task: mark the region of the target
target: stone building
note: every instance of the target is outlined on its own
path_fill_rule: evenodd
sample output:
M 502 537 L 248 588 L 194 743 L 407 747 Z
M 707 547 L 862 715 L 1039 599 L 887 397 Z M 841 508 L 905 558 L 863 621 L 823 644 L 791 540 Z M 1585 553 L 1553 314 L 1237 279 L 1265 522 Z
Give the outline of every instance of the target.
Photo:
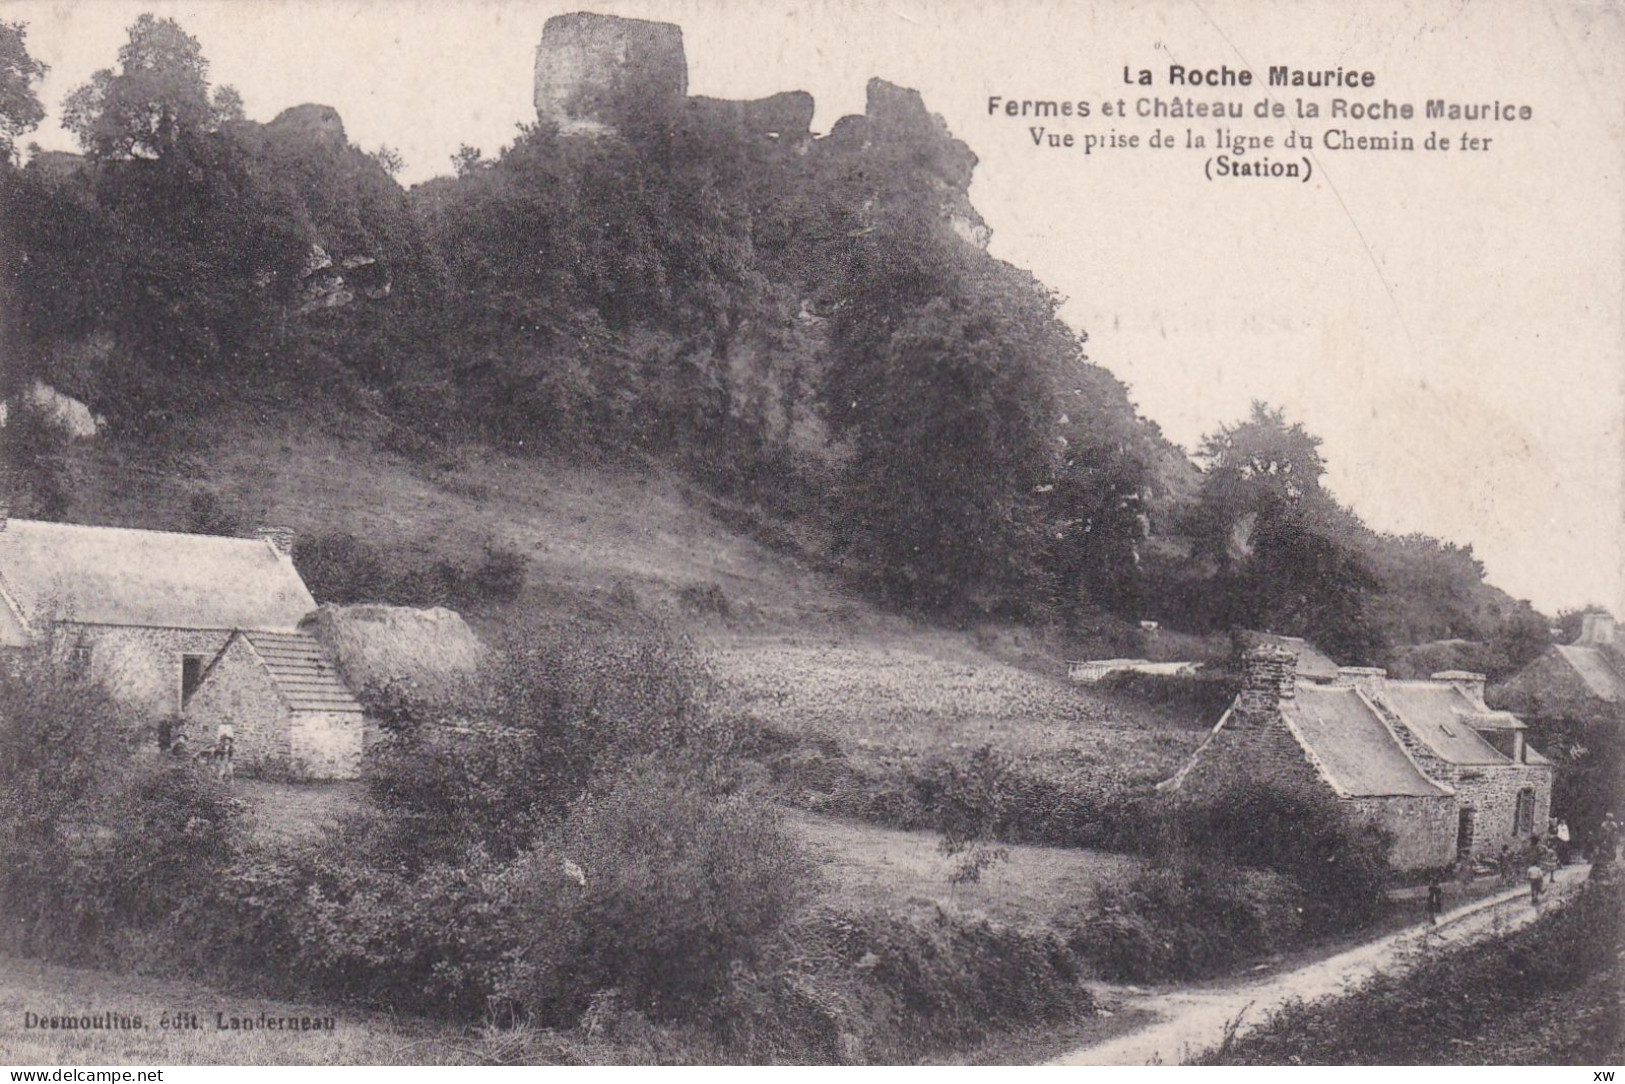
M 1625 653 L 1618 644 L 1615 619 L 1607 613 L 1589 612 L 1583 615 L 1581 633 L 1573 644 L 1551 646 L 1510 679 L 1494 688 L 1491 694 L 1496 703 L 1530 717 L 1541 718 L 1573 717 L 1588 718 L 1625 710 Z
M 299 623 L 317 607 L 291 560 L 291 531 L 267 527 L 257 538 L 234 538 L 0 518 L 0 647 L 21 648 L 48 642 L 101 683 L 118 700 L 151 721 L 166 720 L 197 747 L 211 742 L 223 722 L 233 726 L 240 770 L 308 778 L 347 778 L 358 773 L 363 741 L 363 710 L 339 677 L 327 649 Z
M 1292 651 L 1266 645 L 1248 652 L 1243 662 L 1243 690 L 1179 773 L 1159 786 L 1163 792 L 1195 797 L 1216 793 L 1237 782 L 1252 781 L 1332 795 L 1394 835 L 1393 866 L 1403 870 L 1435 868 L 1458 858 L 1495 857 L 1505 848 L 1516 849 L 1544 828 L 1549 813 L 1553 767 L 1526 742 L 1524 724 L 1512 714 L 1490 710 L 1483 700 L 1483 674 L 1444 671 L 1425 681 L 1389 680 L 1382 669 L 1343 667 L 1329 684 L 1300 680 Z

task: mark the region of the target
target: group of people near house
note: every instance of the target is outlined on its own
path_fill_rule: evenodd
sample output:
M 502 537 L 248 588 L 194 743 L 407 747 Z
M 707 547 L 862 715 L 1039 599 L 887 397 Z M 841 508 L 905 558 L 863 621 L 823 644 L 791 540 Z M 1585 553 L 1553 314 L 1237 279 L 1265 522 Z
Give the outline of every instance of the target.
M 173 734 L 169 723 L 167 719 L 159 728 L 159 748 L 175 759 L 207 762 L 213 769 L 217 780 L 224 783 L 234 781 L 234 727 L 229 723 L 220 724 L 213 742 L 194 752 L 184 733 Z
M 1531 902 L 1537 906 L 1543 898 L 1547 887 L 1554 882 L 1556 870 L 1570 862 L 1575 852 L 1571 830 L 1563 818 L 1551 818 L 1544 834 L 1533 835 L 1524 846 L 1515 851 L 1511 846 L 1503 846 L 1498 857 L 1488 863 L 1504 885 L 1512 885 L 1523 879 L 1529 885 Z M 1593 864 L 1602 865 L 1615 861 L 1620 843 L 1625 836 L 1613 814 L 1609 813 L 1599 827 L 1588 852 Z M 1443 886 L 1436 880 L 1429 884 L 1427 894 L 1427 910 L 1430 922 L 1436 925 L 1443 910 Z

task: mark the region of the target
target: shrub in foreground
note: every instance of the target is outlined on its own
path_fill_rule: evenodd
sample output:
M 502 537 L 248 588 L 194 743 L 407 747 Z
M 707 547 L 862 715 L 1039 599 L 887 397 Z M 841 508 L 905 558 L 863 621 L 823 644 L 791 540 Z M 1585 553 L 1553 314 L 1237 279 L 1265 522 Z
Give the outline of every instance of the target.
M 495 651 L 480 675 L 443 699 L 425 699 L 395 687 L 365 691 L 369 708 L 393 740 L 378 743 L 369 754 L 365 775 L 369 791 L 380 809 L 398 818 L 402 854 L 426 861 L 440 860 L 474 844 L 504 862 L 530 846 L 540 826 L 581 795 L 593 780 L 641 757 L 654 756 L 700 761 L 725 757 L 737 739 L 732 729 L 705 710 L 702 670 L 684 643 L 654 628 L 638 635 L 595 632 L 573 625 L 544 631 Z
M 1523 929 L 1482 942 L 1427 954 L 1407 974 L 1380 973 L 1342 997 L 1312 1003 L 1294 1002 L 1236 1042 L 1202 1057 L 1207 1063 L 1374 1065 L 1433 1064 L 1617 1064 L 1625 1054 L 1625 1030 L 1619 1008 L 1625 987 L 1625 876 L 1618 869 L 1593 876 L 1576 898 Z
M 692 1018 L 722 995 L 735 968 L 751 966 L 807 897 L 814 884 L 814 869 L 772 806 L 745 795 L 713 796 L 660 769 L 631 770 L 581 799 L 511 871 L 512 903 L 525 920 L 519 930 L 505 992 L 517 1003 L 549 1019 L 579 1015 L 594 992 L 614 987 L 639 1009 L 658 1019 Z
M 50 650 L 40 649 L 0 660 L 0 940 L 9 950 L 62 960 L 99 961 L 118 951 L 133 959 L 163 952 L 167 944 L 183 942 L 208 918 L 205 903 L 212 883 L 234 858 L 236 802 L 187 763 L 143 757 L 133 752 L 143 733 L 104 692 Z
M 1073 944 L 1108 978 L 1122 981 L 1151 982 L 1212 976 L 1292 944 L 1303 933 L 1299 907 L 1304 893 L 1289 879 L 1277 873 L 1245 869 L 1217 861 L 1205 860 L 1148 868 L 1123 886 L 1107 886 L 1096 892 L 1095 911 L 1073 935 Z
M 1302 888 L 1305 925 L 1310 932 L 1321 933 L 1358 929 L 1373 920 L 1381 910 L 1390 876 L 1388 854 L 1393 840 L 1380 828 L 1351 815 L 1330 796 L 1309 795 L 1263 783 L 1240 783 L 1222 792 L 1174 807 L 1172 845 L 1183 852 L 1210 856 L 1239 866 L 1277 872 L 1293 879 Z

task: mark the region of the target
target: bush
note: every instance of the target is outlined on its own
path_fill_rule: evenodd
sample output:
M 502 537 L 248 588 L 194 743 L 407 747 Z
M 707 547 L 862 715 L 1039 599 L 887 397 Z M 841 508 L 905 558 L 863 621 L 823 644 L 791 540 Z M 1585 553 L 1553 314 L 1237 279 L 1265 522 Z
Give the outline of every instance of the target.
M 1081 983 L 1082 964 L 1056 933 L 1019 928 L 941 908 L 913 912 L 822 909 L 806 913 L 770 943 L 770 950 L 756 967 L 738 967 L 702 1029 L 692 1029 L 675 1042 L 614 991 L 598 995 L 582 1018 L 582 1027 L 634 1045 L 652 1060 L 690 1059 L 702 1063 L 905 1064 L 934 1062 L 981 1040 L 1000 1027 L 1066 1020 L 1093 1010 L 1093 997 Z
M 933 829 L 959 839 L 1105 849 L 1130 853 L 1154 853 L 1164 844 L 1166 818 L 1150 788 L 1114 778 L 1058 779 L 1036 774 L 987 746 L 965 757 L 938 757 L 876 773 L 851 763 L 836 743 L 821 747 L 768 748 L 768 768 L 783 800 L 815 811 L 849 816 L 884 826 L 910 830 Z
M 488 541 L 482 545 L 480 561 L 472 565 L 434 556 L 421 550 L 395 548 L 369 543 L 346 532 L 332 532 L 296 540 L 293 557 L 313 595 L 323 602 L 345 604 L 362 603 L 469 608 L 513 602 L 523 592 L 528 564 L 522 552 Z
M 205 917 L 208 888 L 236 855 L 235 802 L 186 763 L 143 758 L 132 751 L 146 737 L 99 688 L 42 648 L 0 661 L 0 834 L 0 940 L 9 950 L 69 960 L 139 964 L 168 944 L 185 940 Z
M 1303 931 L 1298 907 L 1304 895 L 1299 887 L 1281 874 L 1239 868 L 1222 862 L 1205 860 L 1147 869 L 1123 887 L 1107 886 L 1097 891 L 1096 910 L 1074 936 L 1075 947 L 1093 961 L 1106 978 L 1139 982 L 1199 978 L 1219 974 L 1246 961 L 1292 945 Z
M 1176 847 L 1253 869 L 1270 870 L 1292 878 L 1303 889 L 1305 927 L 1316 934 L 1362 928 L 1375 918 L 1383 906 L 1390 875 L 1388 860 L 1391 838 L 1379 828 L 1350 816 L 1331 796 L 1308 795 L 1257 782 L 1242 783 L 1200 801 L 1180 805 L 1174 817 Z
M 693 1019 L 723 994 L 736 967 L 749 967 L 804 900 L 813 884 L 813 868 L 770 806 L 742 795 L 715 797 L 698 792 L 691 784 L 657 768 L 625 773 L 574 804 L 557 832 L 550 832 L 513 870 L 514 906 L 524 916 L 505 993 L 544 1019 L 575 1019 L 596 991 L 618 988 L 633 1005 L 657 1019 Z
M 364 777 L 378 807 L 404 819 L 403 852 L 434 860 L 473 842 L 503 860 L 528 847 L 537 828 L 579 796 L 593 777 L 641 756 L 656 753 L 706 761 L 723 757 L 746 736 L 708 714 L 702 705 L 703 671 L 686 644 L 652 629 L 636 635 L 595 633 L 576 624 L 509 643 L 494 654 L 481 675 L 445 702 L 430 702 L 393 689 L 369 690 L 363 698 L 395 740 L 376 744 L 368 755 Z
M 491 1016 L 505 952 L 512 941 L 514 920 L 501 889 L 500 867 L 477 851 L 412 872 L 391 866 L 376 841 L 346 833 L 335 840 L 258 852 L 234 867 L 215 894 L 216 920 L 211 929 L 210 966 L 225 969 L 225 978 L 293 997 L 314 997 L 468 1022 Z

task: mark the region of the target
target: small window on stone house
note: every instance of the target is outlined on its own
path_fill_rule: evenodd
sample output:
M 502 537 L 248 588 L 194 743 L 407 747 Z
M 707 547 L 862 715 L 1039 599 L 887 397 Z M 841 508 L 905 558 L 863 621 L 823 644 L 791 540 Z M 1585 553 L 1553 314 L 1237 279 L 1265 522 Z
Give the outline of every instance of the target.
M 182 655 L 181 687 L 181 706 L 184 707 L 200 683 L 205 663 L 207 657 L 200 655 Z
M 92 649 L 89 643 L 81 641 L 73 645 L 69 650 L 68 663 L 72 672 L 81 675 L 87 674 L 90 670 Z
M 1535 794 L 1533 788 L 1525 788 L 1518 793 L 1515 816 L 1515 832 L 1520 835 L 1530 834 L 1533 830 L 1535 799 Z

